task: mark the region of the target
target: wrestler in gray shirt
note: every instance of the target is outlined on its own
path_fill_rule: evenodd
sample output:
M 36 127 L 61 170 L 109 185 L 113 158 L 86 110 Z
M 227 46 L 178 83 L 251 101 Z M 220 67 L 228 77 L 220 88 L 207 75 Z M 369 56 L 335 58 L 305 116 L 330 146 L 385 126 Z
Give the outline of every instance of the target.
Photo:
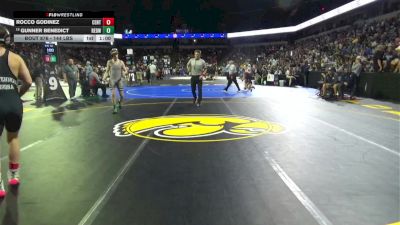
M 187 65 L 187 69 L 189 73 L 189 75 L 193 76 L 197 76 L 202 75 L 202 73 L 206 65 L 205 61 L 202 59 L 191 58 L 188 62 Z

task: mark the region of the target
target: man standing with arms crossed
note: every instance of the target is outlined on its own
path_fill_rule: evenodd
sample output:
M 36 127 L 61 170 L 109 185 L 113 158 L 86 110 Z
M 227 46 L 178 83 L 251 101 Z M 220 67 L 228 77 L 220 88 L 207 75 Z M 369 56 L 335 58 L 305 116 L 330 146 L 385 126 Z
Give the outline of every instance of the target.
M 123 89 L 123 85 L 122 78 L 126 75 L 128 71 L 123 61 L 119 59 L 118 58 L 118 50 L 117 48 L 113 48 L 110 53 L 112 57 L 112 59 L 108 60 L 107 63 L 106 70 L 103 77 L 103 80 L 106 80 L 107 77 L 111 77 L 109 83 L 112 90 L 112 92 L 113 114 L 117 114 L 118 110 L 122 108 L 122 104 L 124 96 Z M 119 92 L 120 98 L 117 102 L 116 97 L 116 88 L 118 88 Z
M 0 138 L 4 128 L 7 130 L 7 140 L 9 147 L 9 162 L 8 183 L 12 186 L 18 186 L 20 182 L 19 172 L 20 146 L 18 134 L 22 123 L 23 107 L 20 97 L 25 94 L 32 84 L 31 76 L 27 67 L 23 59 L 18 55 L 8 50 L 11 44 L 11 39 L 10 34 L 7 28 L 0 26 Z M 0 175 L 0 198 L 3 198 L 6 194 L 3 182 L 1 178 L 1 172 Z M 17 79 L 22 80 L 23 84 L 19 89 Z
M 64 72 L 63 74 L 64 80 L 68 82 L 69 90 L 70 100 L 74 100 L 76 91 L 77 85 L 79 78 L 79 72 L 78 68 L 74 63 L 73 59 L 68 59 L 68 61 L 67 65 L 64 66 Z
M 194 58 L 192 58 L 188 61 L 187 66 L 187 72 L 188 70 L 190 77 L 191 75 L 191 86 L 193 98 L 193 103 L 197 105 L 199 107 L 201 103 L 202 99 L 202 81 L 205 77 L 203 76 L 205 72 L 206 64 L 204 60 L 200 58 L 201 56 L 201 51 L 199 50 L 195 50 L 194 53 Z M 198 97 L 196 94 L 196 84 L 198 88 Z

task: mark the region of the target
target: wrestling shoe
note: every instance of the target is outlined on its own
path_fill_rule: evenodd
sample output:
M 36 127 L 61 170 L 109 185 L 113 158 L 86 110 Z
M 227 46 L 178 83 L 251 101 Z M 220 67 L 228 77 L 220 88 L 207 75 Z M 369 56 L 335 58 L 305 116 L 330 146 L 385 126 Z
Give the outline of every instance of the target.
M 6 194 L 6 193 L 3 182 L 4 181 L 0 180 L 0 198 L 4 198 Z
M 8 181 L 9 185 L 14 186 L 18 186 L 20 184 L 20 180 L 19 171 L 17 170 L 15 171 L 9 171 L 8 174 Z

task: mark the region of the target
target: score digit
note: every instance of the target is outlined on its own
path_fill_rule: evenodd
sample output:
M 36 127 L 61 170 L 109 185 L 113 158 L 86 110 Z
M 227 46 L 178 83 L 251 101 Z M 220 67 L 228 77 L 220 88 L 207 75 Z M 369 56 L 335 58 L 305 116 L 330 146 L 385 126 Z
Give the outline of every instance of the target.
M 103 18 L 103 26 L 114 26 L 114 18 Z
M 103 26 L 103 34 L 114 34 L 114 27 L 112 26 Z

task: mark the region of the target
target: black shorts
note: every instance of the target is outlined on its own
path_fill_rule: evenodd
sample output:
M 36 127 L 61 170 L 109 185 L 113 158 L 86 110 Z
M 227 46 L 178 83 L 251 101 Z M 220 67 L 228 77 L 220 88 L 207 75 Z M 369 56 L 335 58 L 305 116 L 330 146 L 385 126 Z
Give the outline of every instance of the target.
M 2 97 L 1 96 L 0 101 L 3 104 L 0 104 L 0 136 L 2 135 L 4 127 L 5 127 L 8 132 L 18 132 L 22 124 L 23 110 L 22 102 L 19 97 L 7 98 Z

